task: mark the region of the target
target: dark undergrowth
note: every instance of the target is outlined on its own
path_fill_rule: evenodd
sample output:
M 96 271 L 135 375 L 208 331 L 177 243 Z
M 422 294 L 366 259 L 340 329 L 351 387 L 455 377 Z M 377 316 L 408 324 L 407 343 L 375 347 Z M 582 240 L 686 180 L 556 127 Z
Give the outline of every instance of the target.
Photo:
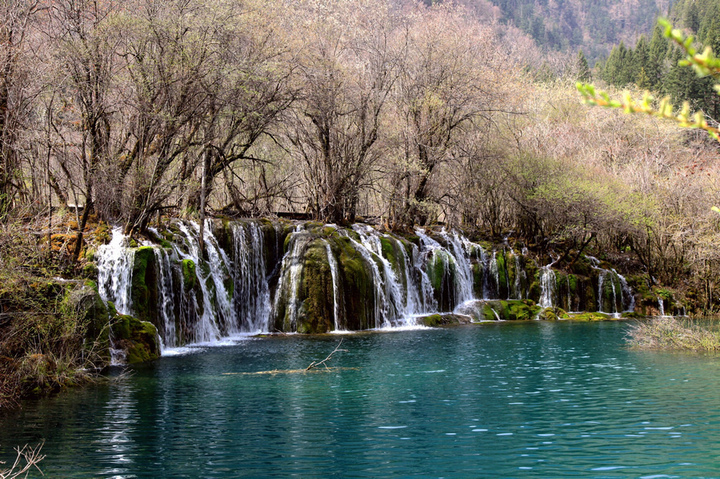
M 19 399 L 47 395 L 68 386 L 80 384 L 93 379 L 97 370 L 105 364 L 99 343 L 87 340 L 88 333 L 97 327 L 92 320 L 73 300 L 73 295 L 86 283 L 81 279 L 63 279 L 59 276 L 73 276 L 67 252 L 55 251 L 43 237 L 33 232 L 32 223 L 24 222 L 0 224 L 0 328 L 0 409 L 16 406 Z M 96 336 L 101 336 L 103 332 L 96 332 Z

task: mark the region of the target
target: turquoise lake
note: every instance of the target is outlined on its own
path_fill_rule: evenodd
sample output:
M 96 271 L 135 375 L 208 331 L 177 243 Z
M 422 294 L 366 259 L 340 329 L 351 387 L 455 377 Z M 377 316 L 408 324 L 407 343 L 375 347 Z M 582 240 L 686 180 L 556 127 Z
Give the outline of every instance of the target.
M 13 446 L 45 440 L 42 468 L 47 478 L 230 478 L 234 477 L 367 478 L 394 477 L 420 478 L 459 477 L 720 477 L 720 357 L 630 350 L 624 341 L 629 323 L 532 322 L 312 337 L 290 336 L 238 340 L 235 344 L 202 348 L 191 354 L 168 357 L 132 370 L 133 375 L 102 385 L 73 390 L 56 398 L 26 403 L 23 409 L 0 419 L 0 459 L 11 460 Z M 342 338 L 345 351 L 336 353 L 330 363 L 334 370 L 305 373 L 243 374 L 271 370 L 299 369 L 326 357 Z

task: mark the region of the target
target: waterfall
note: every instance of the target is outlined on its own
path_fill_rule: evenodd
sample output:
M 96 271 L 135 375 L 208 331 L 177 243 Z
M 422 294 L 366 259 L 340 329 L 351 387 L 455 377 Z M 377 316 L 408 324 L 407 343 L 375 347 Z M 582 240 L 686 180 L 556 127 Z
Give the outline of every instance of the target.
M 621 282 L 623 305 L 624 311 L 634 311 L 635 307 L 635 297 L 632 290 L 627 282 L 626 278 L 618 273 L 613 269 L 613 271 L 617 276 Z M 624 304 L 627 300 L 627 306 Z
M 539 306 L 543 308 L 554 307 L 554 296 L 556 285 L 556 276 L 554 271 L 551 267 L 552 263 L 541 268 L 541 294 L 539 302 Z
M 195 235 L 183 222 L 179 222 L 178 227 L 184 236 L 184 243 L 188 249 L 188 254 L 183 253 L 178 247 L 174 248 L 176 252 L 181 259 L 188 259 L 193 261 L 196 266 L 195 271 L 197 282 L 201 289 L 202 299 L 202 313 L 195 323 L 190 332 L 190 342 L 208 342 L 216 340 L 221 337 L 221 331 L 217 320 L 212 302 L 210 289 L 208 285 L 208 280 L 213 278 L 213 272 L 211 271 L 204 275 L 202 266 L 204 263 L 199 251 L 199 244 Z M 199 232 L 199 225 L 194 225 L 193 230 Z M 198 306 L 196 302 L 194 310 L 198 310 Z
M 523 280 L 527 281 L 527 276 L 526 272 L 522 267 L 519 255 L 512 252 L 514 258 L 515 266 L 514 299 L 526 299 L 526 294 L 523 288 Z
M 98 289 L 101 299 L 106 302 L 113 302 L 118 313 L 128 315 L 132 314 L 131 296 L 132 274 L 134 264 L 135 250 L 127 247 L 128 239 L 122 232 L 120 228 L 116 227 L 112 231 L 110 244 L 99 246 L 98 251 Z M 109 336 L 110 346 L 111 365 L 120 365 L 125 364 L 125 351 L 115 347 L 115 340 L 111 327 Z
M 425 268 L 425 262 L 421 253 L 421 250 L 414 244 L 412 249 L 413 259 L 413 266 L 415 271 L 419 276 L 420 278 L 422 298 L 422 306 L 421 311 L 426 312 L 436 312 L 438 309 L 438 304 L 434 297 L 434 293 L 431 282 Z
M 164 248 L 158 246 L 154 246 L 155 259 L 158 269 L 158 276 L 159 310 L 162 322 L 161 346 L 162 349 L 169 348 L 173 348 L 177 346 L 177 340 L 175 316 L 173 311 L 174 293 L 172 271 L 171 267 L 170 256 Z
M 416 312 L 408 310 L 408 304 L 405 299 L 404 288 L 398 279 L 392 264 L 386 259 L 382 253 L 382 243 L 378 233 L 368 225 L 354 225 L 353 230 L 357 232 L 360 238 L 360 245 L 368 251 L 375 258 L 379 259 L 382 266 L 382 277 L 384 288 L 384 297 L 387 303 L 383 310 L 386 314 L 385 322 L 392 320 L 401 320 Z
M 630 287 L 624 277 L 617 273 L 614 269 L 610 270 L 599 267 L 600 261 L 594 257 L 586 255 L 589 260 L 593 269 L 599 270 L 598 281 L 598 291 L 597 295 L 598 311 L 620 317 L 621 310 L 626 311 L 633 311 L 635 304 L 634 296 Z M 604 311 L 604 284 L 607 279 L 610 283 L 612 290 L 612 305 L 609 311 Z M 618 296 L 618 288 L 619 290 L 619 299 Z
M 254 222 L 246 223 L 237 223 L 232 225 L 233 245 L 233 259 L 234 267 L 232 273 L 234 286 L 233 305 L 241 331 L 252 332 L 267 331 L 271 312 L 270 291 L 267 275 L 264 238 L 261 227 Z
M 665 317 L 664 303 L 664 299 L 660 296 L 658 296 L 657 299 L 658 299 L 659 313 L 661 317 Z
M 280 279 L 275 297 L 274 306 L 274 316 L 278 315 L 281 300 L 286 288 L 290 290 L 285 307 L 285 312 L 284 317 L 288 318 L 290 327 L 292 331 L 296 331 L 297 322 L 298 296 L 303 265 L 302 253 L 312 238 L 302 231 L 302 227 L 298 225 L 295 230 L 290 236 L 288 250 L 282 259 Z
M 339 283 L 339 279 L 338 266 L 331 248 L 329 242 L 324 240 L 327 255 L 328 263 L 330 267 L 333 286 L 333 298 L 334 306 L 333 310 L 334 318 L 334 330 L 338 331 L 342 330 L 340 323 L 340 290 L 341 286 Z
M 100 246 L 98 250 L 98 287 L 100 295 L 104 302 L 112 301 L 118 313 L 128 315 L 132 314 L 131 296 L 132 274 L 134 263 L 135 249 L 127 247 L 128 237 L 123 235 L 120 228 L 116 227 L 112 231 L 112 236 L 109 244 Z
M 375 309 L 374 314 L 375 328 L 392 326 L 391 320 L 396 319 L 397 311 L 394 303 L 389 302 L 386 292 L 388 292 L 392 295 L 396 293 L 395 286 L 397 285 L 387 284 L 381 273 L 378 265 L 375 259 L 379 256 L 360 242 L 355 239 L 345 231 L 339 232 L 349 239 L 356 251 L 360 253 L 365 263 L 370 269 L 373 278 Z M 386 274 L 386 262 L 380 261 Z M 361 241 L 364 236 L 359 234 Z M 383 255 L 380 255 L 381 260 Z
M 567 298 L 568 302 L 567 311 L 572 311 L 572 293 L 571 286 L 570 277 L 569 273 L 566 277 L 567 281 Z
M 456 298 L 457 304 L 461 304 L 472 299 L 473 299 L 473 274 L 469 256 L 456 233 L 450 235 L 443 228 L 440 234 L 447 242 L 451 250 L 451 254 L 455 261 L 458 278 L 455 283 L 456 287 Z

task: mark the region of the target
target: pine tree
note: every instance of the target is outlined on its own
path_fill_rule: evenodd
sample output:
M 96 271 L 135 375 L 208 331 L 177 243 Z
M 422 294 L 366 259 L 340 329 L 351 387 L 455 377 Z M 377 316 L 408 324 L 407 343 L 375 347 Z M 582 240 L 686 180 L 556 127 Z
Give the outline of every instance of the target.
M 577 80 L 583 82 L 587 82 L 591 81 L 592 75 L 586 58 L 582 50 L 579 50 L 576 61 Z

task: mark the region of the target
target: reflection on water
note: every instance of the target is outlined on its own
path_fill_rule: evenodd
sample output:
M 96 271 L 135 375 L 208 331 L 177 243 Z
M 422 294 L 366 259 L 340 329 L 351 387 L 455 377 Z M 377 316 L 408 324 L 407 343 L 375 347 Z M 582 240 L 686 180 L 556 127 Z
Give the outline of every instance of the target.
M 304 338 L 299 336 L 250 340 L 189 355 L 169 357 L 136 369 L 132 377 L 34 403 L 0 421 L 0 458 L 9 459 L 12 445 L 45 441 L 43 468 L 47 477 L 141 478 L 146 477 L 518 477 L 666 477 L 715 476 L 719 470 L 720 412 L 716 391 L 720 390 L 720 363 L 715 357 L 634 351 L 623 348 L 624 323 L 528 323 L 350 335 L 343 337 L 344 353 L 335 355 L 332 365 L 350 369 L 300 374 L 241 375 L 228 373 L 299 369 L 328 355 L 340 339 L 335 336 Z

